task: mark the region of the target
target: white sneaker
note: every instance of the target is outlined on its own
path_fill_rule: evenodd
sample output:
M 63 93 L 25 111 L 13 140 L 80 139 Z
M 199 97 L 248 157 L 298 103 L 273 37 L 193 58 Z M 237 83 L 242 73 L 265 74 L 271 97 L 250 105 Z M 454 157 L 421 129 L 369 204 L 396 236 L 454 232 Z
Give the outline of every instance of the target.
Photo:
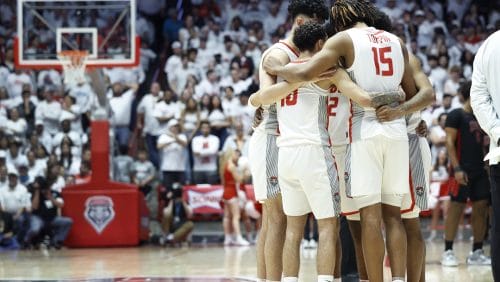
M 453 267 L 459 266 L 458 265 L 458 261 L 453 251 L 452 250 L 448 250 L 443 253 L 441 262 L 442 266 Z
M 240 246 L 249 246 L 250 244 L 249 242 L 242 237 L 240 236 L 238 236 L 234 242 L 235 245 Z
M 233 241 L 230 236 L 226 236 L 224 240 L 224 246 L 229 246 L 233 244 Z
M 318 244 L 317 243 L 314 239 L 310 239 L 312 240 L 309 240 L 309 248 L 314 249 L 316 249 Z
M 470 253 L 466 261 L 468 265 L 491 265 L 491 258 L 486 256 L 484 253 L 485 252 L 481 249 L 479 249 L 475 251 Z
M 429 233 L 431 234 L 427 237 L 426 241 L 429 242 L 433 241 L 436 237 L 437 232 L 435 231 L 437 230 L 433 230 Z

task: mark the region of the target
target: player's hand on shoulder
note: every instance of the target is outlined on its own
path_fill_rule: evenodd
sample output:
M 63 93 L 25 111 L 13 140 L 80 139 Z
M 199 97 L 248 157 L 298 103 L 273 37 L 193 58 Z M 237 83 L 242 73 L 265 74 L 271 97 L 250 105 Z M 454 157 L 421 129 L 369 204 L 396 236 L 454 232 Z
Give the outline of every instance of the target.
M 263 64 L 262 65 L 265 71 L 271 75 L 277 75 L 277 74 L 279 70 L 283 65 L 282 61 L 278 58 L 277 57 L 270 54 L 263 60 Z
M 263 119 L 263 108 L 261 107 L 259 107 L 255 112 L 253 121 L 252 126 L 253 128 L 257 128 L 259 126 Z
M 423 137 L 427 137 L 429 131 L 428 130 L 427 123 L 423 120 L 422 119 L 416 129 L 416 132 L 418 136 Z

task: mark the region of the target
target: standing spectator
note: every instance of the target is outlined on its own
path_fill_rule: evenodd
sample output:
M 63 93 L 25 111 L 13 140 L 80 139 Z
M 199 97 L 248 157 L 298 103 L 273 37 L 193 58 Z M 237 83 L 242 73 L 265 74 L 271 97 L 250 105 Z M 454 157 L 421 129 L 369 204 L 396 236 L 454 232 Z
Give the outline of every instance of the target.
M 443 22 L 436 18 L 436 13 L 432 10 L 426 10 L 426 19 L 419 25 L 418 32 L 418 41 L 419 47 L 426 47 L 430 45 L 434 36 L 436 28 L 441 28 L 447 34 L 447 29 Z
M 0 191 L 0 206 L 2 206 L 3 211 L 10 214 L 14 220 L 14 229 L 17 236 L 17 240 L 22 244 L 25 245 L 26 241 L 26 233 L 29 227 L 29 221 L 31 209 L 31 203 L 30 198 L 31 196 L 26 187 L 18 183 L 18 174 L 17 170 L 11 169 L 8 172 L 8 185 Z
M 194 183 L 199 184 L 203 183 L 214 184 L 218 182 L 217 160 L 220 141 L 218 137 L 210 134 L 211 129 L 209 121 L 201 121 L 201 135 L 194 137 L 192 141 L 192 149 L 194 157 L 193 178 Z
M 111 96 L 109 99 L 109 103 L 112 113 L 111 124 L 113 128 L 115 136 L 118 146 L 128 146 L 129 139 L 130 135 L 130 128 L 129 128 L 131 120 L 132 104 L 138 85 L 129 85 L 128 90 L 124 84 L 119 80 L 114 82 L 110 91 Z
M 176 93 L 181 93 L 186 87 L 188 80 L 189 75 L 195 75 L 196 73 L 194 69 L 190 67 L 188 57 L 185 53 L 181 57 L 181 63 L 180 67 L 173 72 L 169 73 L 168 78 L 168 82 L 171 89 Z
M 161 133 L 160 128 L 160 122 L 154 115 L 155 106 L 162 97 L 163 93 L 160 88 L 160 84 L 156 82 L 151 84 L 150 93 L 145 95 L 140 102 L 138 106 L 137 111 L 139 115 L 138 122 L 138 128 L 142 130 L 142 135 L 145 136 L 146 146 L 149 156 L 149 160 L 156 166 L 154 167 L 159 167 L 159 154 L 156 145 L 158 137 Z
M 7 88 L 9 92 L 9 97 L 11 98 L 15 98 L 21 96 L 23 89 L 24 85 L 29 85 L 29 89 L 32 89 L 32 82 L 30 76 L 28 75 L 23 71 L 19 69 L 15 69 L 15 71 L 8 76 L 7 79 Z
M 224 143 L 222 151 L 226 152 L 230 150 L 238 150 L 241 154 L 242 157 L 248 157 L 248 149 L 250 136 L 246 134 L 245 133 L 243 125 L 241 122 L 237 122 L 234 124 L 234 128 L 235 134 L 229 136 Z
M 491 265 L 491 259 L 484 254 L 483 245 L 488 223 L 487 213 L 490 196 L 490 184 L 488 180 L 488 176 L 483 159 L 484 155 L 485 135 L 481 130 L 473 114 L 469 99 L 471 83 L 467 82 L 461 86 L 459 93 L 464 104 L 464 108 L 454 110 L 448 114 L 445 131 L 447 135 L 446 144 L 455 179 L 459 186 L 457 191 L 451 191 L 451 201 L 445 224 L 445 251 L 442 256 L 441 265 L 446 266 L 458 266 L 458 261 L 453 251 L 453 244 L 461 217 L 468 199 L 472 200 L 472 211 L 471 222 L 474 240 L 471 253 L 467 258 L 467 265 Z
M 170 8 L 167 12 L 167 18 L 164 22 L 163 25 L 163 34 L 167 42 L 172 42 L 178 40 L 179 31 L 182 27 L 182 22 L 180 22 L 177 18 L 177 13 L 175 8 Z
M 500 72 L 500 51 L 498 47 L 500 43 L 500 32 L 496 31 L 483 44 L 479 50 L 474 61 L 474 71 L 472 77 L 471 100 L 473 110 L 481 126 L 490 137 L 490 153 L 499 146 L 500 134 L 499 120 L 500 110 L 500 102 L 499 98 L 500 90 L 500 82 L 497 77 Z M 491 242 L 492 265 L 493 279 L 496 281 L 500 280 L 500 194 L 499 183 L 500 179 L 499 166 L 499 158 L 497 154 L 489 160 L 491 183 L 491 204 L 493 211 L 492 215 Z
M 73 97 L 69 95 L 65 95 L 63 99 L 62 106 L 62 110 L 61 117 L 65 116 L 64 117 L 65 119 L 69 119 L 71 123 L 71 130 L 79 134 L 80 136 L 83 132 L 82 123 L 82 113 L 80 106 L 76 103 L 76 99 Z
M 191 39 L 198 37 L 199 31 L 198 27 L 194 25 L 193 16 L 191 15 L 187 15 L 184 20 L 184 24 L 182 28 L 180 29 L 178 35 L 179 33 L 178 38 L 181 43 L 184 50 L 187 50 L 189 46 L 193 46 Z
M 174 75 L 175 71 L 179 69 L 182 65 L 182 59 L 181 61 L 182 51 L 182 45 L 180 42 L 176 41 L 171 44 L 173 53 L 168 59 L 165 65 L 164 70 L 167 76 L 167 81 L 170 81 Z
M 35 120 L 43 122 L 43 126 L 45 131 L 52 136 L 58 132 L 59 128 L 59 118 L 61 114 L 62 110 L 61 104 L 53 98 L 57 93 L 57 89 L 52 86 L 44 88 L 44 101 L 42 101 L 37 105 L 35 113 Z
M 59 193 L 50 189 L 43 177 L 37 177 L 31 187 L 32 199 L 31 198 L 32 211 L 32 215 L 30 219 L 30 227 L 27 236 L 27 242 L 31 243 L 31 240 L 40 234 L 44 229 L 48 229 L 49 235 L 51 236 L 50 245 L 57 249 L 61 248 L 64 241 L 68 235 L 73 223 L 72 219 L 68 217 L 60 216 L 60 209 L 62 209 L 64 205 L 64 201 Z
M 213 70 L 211 69 L 206 72 L 206 78 L 201 81 L 195 88 L 195 98 L 200 99 L 203 95 L 208 94 L 206 95 L 212 96 L 219 95 L 220 89 L 217 73 Z
M 240 102 L 239 99 L 234 97 L 234 89 L 230 86 L 224 88 L 224 91 L 225 95 L 222 99 L 222 103 L 221 101 L 223 111 L 226 115 L 228 117 L 232 119 L 233 118 L 238 114 L 238 110 Z
M 432 158 L 434 161 L 436 158 L 437 154 L 440 150 L 445 148 L 446 142 L 446 137 L 445 126 L 447 117 L 447 113 L 443 113 L 439 115 L 438 120 L 438 124 L 433 126 L 430 131 L 429 138 L 432 144 L 431 148 Z
M 186 105 L 184 109 L 181 113 L 179 122 L 183 131 L 186 136 L 189 144 L 197 132 L 200 126 L 201 116 L 196 99 L 190 98 L 186 101 Z
M 179 114 L 179 110 L 178 106 L 174 100 L 174 93 L 170 90 L 166 90 L 164 94 L 162 99 L 155 104 L 154 109 L 153 115 L 159 123 L 159 127 L 157 128 L 157 132 L 158 136 L 167 130 L 167 125 L 170 120 L 174 118 Z M 156 147 L 156 142 L 155 145 Z
M 428 56 L 428 63 L 430 70 L 429 76 L 429 80 L 432 82 L 436 92 L 436 100 L 439 104 L 442 100 L 445 80 L 447 79 L 448 74 L 447 70 L 440 65 L 437 57 L 435 56 Z
M 17 106 L 18 114 L 19 112 L 20 117 L 24 118 L 27 124 L 27 132 L 31 132 L 34 128 L 35 120 L 35 112 L 36 106 L 31 99 L 31 92 L 27 91 L 23 91 L 22 96 L 22 100 L 21 104 Z
M 188 143 L 187 137 L 180 132 L 180 127 L 178 122 L 175 118 L 168 122 L 168 130 L 158 138 L 157 148 L 162 152 L 161 170 L 163 175 L 163 185 L 167 191 L 171 191 L 173 183 L 178 183 L 181 185 L 185 185 L 185 173 L 187 157 L 186 151 L 185 149 Z
M 403 9 L 402 11 L 401 8 L 396 5 L 396 1 L 394 0 L 387 0 L 386 5 L 386 6 L 381 8 L 380 10 L 389 16 L 389 17 L 393 22 L 399 20 L 401 17 L 403 13 Z
M 152 190 L 152 186 L 156 176 L 156 170 L 153 164 L 148 160 L 146 150 L 139 150 L 137 156 L 137 160 L 133 163 L 132 168 L 131 178 L 133 183 L 139 186 L 140 191 L 146 195 Z
M 119 155 L 114 157 L 113 160 L 113 179 L 116 181 L 126 183 L 130 183 L 131 181 L 131 177 L 130 177 L 134 160 L 127 153 L 127 148 L 120 148 L 120 153 Z
M 231 119 L 225 113 L 223 109 L 221 100 L 219 96 L 212 96 L 211 103 L 209 108 L 208 119 L 210 123 L 212 129 L 211 134 L 217 136 L 220 141 L 220 150 L 228 135 L 228 129 L 231 124 Z
M 433 124 L 438 124 L 440 121 L 440 117 L 442 113 L 447 114 L 457 107 L 453 107 L 453 97 L 451 94 L 445 93 L 443 96 L 442 102 L 440 106 L 435 109 L 432 113 L 433 119 Z

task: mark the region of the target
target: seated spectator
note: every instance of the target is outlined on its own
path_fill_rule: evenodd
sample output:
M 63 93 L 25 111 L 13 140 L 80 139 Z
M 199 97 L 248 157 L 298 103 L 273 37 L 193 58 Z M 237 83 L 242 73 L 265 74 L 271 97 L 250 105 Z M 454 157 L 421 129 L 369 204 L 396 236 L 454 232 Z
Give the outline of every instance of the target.
M 48 152 L 52 151 L 52 147 L 53 141 L 52 136 L 45 129 L 45 127 L 43 121 L 37 119 L 35 122 L 35 133 L 38 138 L 38 141 L 43 145 L 44 149 Z
M 15 136 L 16 137 L 20 138 L 25 136 L 28 126 L 26 120 L 20 116 L 17 108 L 12 108 L 9 112 L 9 119 L 6 123 L 1 125 L 1 126 L 5 131 L 6 134 Z
M 185 173 L 187 158 L 187 154 L 185 149 L 188 143 L 187 137 L 180 132 L 180 127 L 178 121 L 175 119 L 171 119 L 168 124 L 168 130 L 159 137 L 157 145 L 158 150 L 160 150 L 162 154 L 161 170 L 163 175 L 163 184 L 167 191 L 171 191 L 173 183 L 185 184 Z
M 0 192 L 5 189 L 7 189 L 8 181 L 8 172 L 7 167 L 5 164 L 1 164 L 3 165 L 0 165 Z
M 60 121 L 66 119 L 70 121 L 70 125 L 71 131 L 79 134 L 83 134 L 82 121 L 82 112 L 80 106 L 76 102 L 76 98 L 69 95 L 65 95 L 62 104 L 62 112 L 61 116 Z
M 90 162 L 86 161 L 82 161 L 84 162 L 81 162 L 80 167 L 79 174 L 75 175 L 75 184 L 82 184 L 90 182 L 91 178 L 91 166 Z
M 131 177 L 130 177 L 132 170 L 132 166 L 134 161 L 132 157 L 130 157 L 127 153 L 129 148 L 125 147 L 120 147 L 122 148 L 119 148 L 120 153 L 119 155 L 114 157 L 113 160 L 113 179 L 116 181 L 126 183 L 130 183 L 131 181 Z
M 60 149 L 60 153 L 58 156 L 58 162 L 60 166 L 64 169 L 64 175 L 74 175 L 78 173 L 80 165 L 80 160 L 78 156 L 78 154 L 75 154 L 72 149 L 73 147 L 70 139 L 65 139 L 68 141 L 65 141 L 61 144 Z
M 38 236 L 41 232 L 46 231 L 50 237 L 50 246 L 60 249 L 70 230 L 73 223 L 72 219 L 68 217 L 60 216 L 60 210 L 64 206 L 64 202 L 59 192 L 51 190 L 43 177 L 37 177 L 34 183 L 30 186 L 32 196 L 31 199 L 32 211 L 32 215 L 30 219 L 30 226 L 27 235 L 27 242 L 31 243 L 34 238 Z
M 81 154 L 82 140 L 83 139 L 81 134 L 71 129 L 71 121 L 68 116 L 65 117 L 64 113 L 61 118 L 61 131 L 56 134 L 52 139 L 52 148 L 56 148 L 61 146 L 64 140 L 70 141 L 72 147 L 76 147 L 78 149 L 75 153 Z
M 28 151 L 27 156 L 28 163 L 27 166 L 27 172 L 30 179 L 32 181 L 38 176 L 43 176 L 45 175 L 47 166 L 46 167 L 46 162 L 38 162 L 36 158 L 36 155 L 34 151 Z
M 202 80 L 201 81 L 195 88 L 195 96 L 198 100 L 199 99 L 204 95 L 206 94 L 210 96 L 219 95 L 220 88 L 219 83 L 219 78 L 214 70 L 211 69 L 206 72 L 206 78 Z
M 14 234 L 14 223 L 12 214 L 5 212 L 3 209 L 0 200 L 0 225 L 2 228 L 0 231 L 0 251 L 9 250 L 16 250 L 20 248 L 19 244 L 15 235 Z
M 219 175 L 217 169 L 218 152 L 220 144 L 220 141 L 218 137 L 210 134 L 211 130 L 210 122 L 206 121 L 201 121 L 201 135 L 194 137 L 192 141 L 192 149 L 194 158 L 193 175 L 193 182 L 196 184 L 201 184 L 205 183 L 210 184 L 214 184 L 218 182 Z
M 4 212 L 8 213 L 13 217 L 15 234 L 17 235 L 17 240 L 26 247 L 26 236 L 29 226 L 31 207 L 31 202 L 30 200 L 31 196 L 26 187 L 22 185 L 18 182 L 18 174 L 17 170 L 12 169 L 8 171 L 8 183 L 6 187 L 0 191 L 0 206 L 2 206 Z
M 220 142 L 220 146 L 222 146 L 229 133 L 228 130 L 231 124 L 231 118 L 227 116 L 223 109 L 221 100 L 219 96 L 213 96 L 211 99 L 211 103 L 209 109 L 208 121 L 210 122 L 211 128 L 211 133 L 219 138 Z
M 139 186 L 140 191 L 147 195 L 152 189 L 153 182 L 156 176 L 156 170 L 153 164 L 148 160 L 146 151 L 142 149 L 138 151 L 137 160 L 133 163 L 132 168 L 132 174 L 131 178 L 133 184 Z
M 160 240 L 160 244 L 164 245 L 166 243 L 180 243 L 186 240 L 194 228 L 194 224 L 190 219 L 192 215 L 192 210 L 182 197 L 182 186 L 178 184 L 173 186 L 173 189 L 167 193 L 168 202 L 163 211 L 163 217 L 162 224 L 164 235 Z
M 48 166 L 47 171 L 47 180 L 48 184 L 51 188 L 51 190 L 61 193 L 61 192 L 64 188 L 66 183 L 64 177 L 64 169 L 62 169 L 60 165 L 56 162 L 50 162 L 50 159 L 47 165 Z
M 238 111 L 240 103 L 239 99 L 234 96 L 234 89 L 230 86 L 224 88 L 224 96 L 222 99 L 222 107 L 224 112 L 227 116 L 231 118 L 235 117 L 238 113 Z

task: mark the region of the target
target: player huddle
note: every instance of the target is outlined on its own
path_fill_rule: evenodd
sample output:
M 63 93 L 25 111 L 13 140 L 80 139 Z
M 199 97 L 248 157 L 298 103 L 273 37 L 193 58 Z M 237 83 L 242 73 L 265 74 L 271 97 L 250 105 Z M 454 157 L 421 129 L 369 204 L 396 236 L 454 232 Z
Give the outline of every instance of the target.
M 298 281 L 300 258 L 300 245 L 307 216 L 311 211 L 318 221 L 319 239 L 317 258 L 318 281 L 333 281 L 340 278 L 340 273 L 335 273 L 335 265 L 339 263 L 336 252 L 339 229 L 338 219 L 341 214 L 347 216 L 354 241 L 361 281 L 383 281 L 383 261 L 386 247 L 391 262 L 392 281 L 418 281 L 424 280 L 425 250 L 418 219 L 420 209 L 427 209 L 426 196 L 430 166 L 430 151 L 425 138 L 419 137 L 416 132 L 420 121 L 419 111 L 433 102 L 434 95 L 431 84 L 422 72 L 418 60 L 408 52 L 400 39 L 390 33 L 390 21 L 367 0 L 337 0 L 329 12 L 322 0 L 291 0 L 288 10 L 294 21 L 291 33 L 287 38 L 273 45 L 263 54 L 259 74 L 261 89 L 250 98 L 249 103 L 258 108 L 262 119 L 256 127 L 250 142 L 249 154 L 256 198 L 263 203 L 263 223 L 257 246 L 258 278 L 263 281 Z M 330 14 L 330 23 L 337 33 L 329 38 L 323 24 Z M 386 232 L 386 246 L 382 234 L 382 221 Z

